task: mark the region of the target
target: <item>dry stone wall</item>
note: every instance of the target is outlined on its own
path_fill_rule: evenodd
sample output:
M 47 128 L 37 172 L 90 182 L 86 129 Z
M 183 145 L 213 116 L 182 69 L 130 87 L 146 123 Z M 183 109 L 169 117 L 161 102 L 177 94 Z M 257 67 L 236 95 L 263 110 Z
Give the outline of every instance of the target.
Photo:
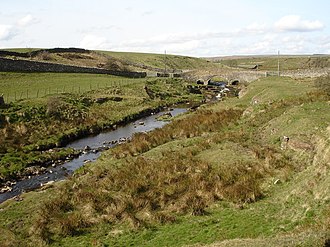
M 103 74 L 107 74 L 126 77 L 133 78 L 143 78 L 147 76 L 146 72 L 141 72 L 119 71 L 114 71 L 97 68 L 85 67 L 81 67 L 68 65 L 49 63 L 33 61 L 23 60 L 17 60 L 5 58 L 0 58 L 0 71 L 3 72 L 47 72 L 70 73 L 82 73 Z
M 79 48 L 55 48 L 51 49 L 42 49 L 30 52 L 19 52 L 3 50 L 0 50 L 0 57 L 11 56 L 17 57 L 28 58 L 33 57 L 39 54 L 44 52 L 53 53 L 89 53 L 92 51 L 88 50 Z

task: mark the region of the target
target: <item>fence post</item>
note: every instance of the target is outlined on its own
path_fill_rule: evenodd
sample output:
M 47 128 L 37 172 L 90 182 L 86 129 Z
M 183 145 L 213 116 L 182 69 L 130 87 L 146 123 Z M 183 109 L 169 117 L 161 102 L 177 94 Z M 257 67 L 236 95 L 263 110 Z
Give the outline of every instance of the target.
M 0 97 L 0 106 L 4 106 L 5 105 L 4 94 L 1 94 Z

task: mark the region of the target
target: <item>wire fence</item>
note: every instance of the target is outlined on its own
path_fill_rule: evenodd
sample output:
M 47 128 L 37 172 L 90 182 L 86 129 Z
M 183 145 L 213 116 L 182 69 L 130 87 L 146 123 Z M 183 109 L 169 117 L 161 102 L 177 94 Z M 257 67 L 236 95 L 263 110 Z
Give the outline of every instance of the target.
M 0 97 L 2 94 L 3 100 L 7 103 L 25 99 L 34 99 L 44 97 L 50 95 L 67 93 L 76 94 L 80 94 L 95 90 L 115 88 L 127 86 L 129 84 L 133 82 L 129 81 L 121 80 L 119 81 L 114 81 L 95 83 L 90 83 L 88 84 L 84 83 L 79 85 L 75 84 L 70 85 L 70 84 L 62 86 L 43 86 L 36 88 L 30 88 L 6 90 L 0 90 Z

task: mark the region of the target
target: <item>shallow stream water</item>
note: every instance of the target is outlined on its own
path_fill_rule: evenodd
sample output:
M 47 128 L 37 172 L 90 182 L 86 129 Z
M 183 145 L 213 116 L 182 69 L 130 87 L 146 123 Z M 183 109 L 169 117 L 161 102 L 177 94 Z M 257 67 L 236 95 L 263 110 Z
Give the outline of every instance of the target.
M 103 150 L 110 148 L 116 145 L 121 141 L 126 140 L 131 137 L 134 133 L 141 132 L 147 132 L 157 128 L 163 127 L 167 122 L 157 120 L 156 118 L 165 113 L 161 112 L 150 116 L 145 117 L 111 131 L 104 132 L 94 136 L 88 136 L 80 139 L 68 144 L 66 147 L 70 147 L 79 150 L 84 150 L 80 156 L 59 166 L 47 168 L 46 172 L 40 175 L 36 175 L 20 181 L 13 185 L 12 190 L 4 193 L 0 194 L 0 203 L 19 195 L 23 192 L 33 190 L 42 186 L 47 183 L 62 180 L 73 174 L 75 170 L 82 166 L 87 162 L 93 162 L 100 156 Z M 176 116 L 187 111 L 187 108 L 175 108 L 170 111 L 172 116 Z

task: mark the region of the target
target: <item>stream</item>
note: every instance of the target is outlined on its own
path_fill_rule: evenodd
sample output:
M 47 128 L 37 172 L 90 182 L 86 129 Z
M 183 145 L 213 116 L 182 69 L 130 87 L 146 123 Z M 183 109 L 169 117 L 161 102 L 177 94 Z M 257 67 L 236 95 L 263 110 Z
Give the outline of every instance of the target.
M 12 187 L 11 191 L 0 194 L 0 203 L 19 195 L 24 192 L 30 191 L 39 188 L 48 183 L 48 184 L 57 181 L 63 180 L 72 175 L 75 170 L 87 163 L 96 161 L 103 151 L 129 139 L 134 133 L 150 131 L 154 129 L 162 127 L 169 122 L 159 121 L 156 118 L 164 114 L 164 112 L 159 112 L 159 113 L 139 119 L 126 125 L 110 131 L 101 133 L 94 136 L 88 136 L 75 141 L 68 144 L 66 147 L 70 147 L 79 150 L 84 150 L 80 156 L 61 165 L 54 167 L 48 167 L 44 174 L 32 176 L 28 178 L 17 182 Z M 187 108 L 175 108 L 170 110 L 171 116 L 176 116 L 187 111 Z

